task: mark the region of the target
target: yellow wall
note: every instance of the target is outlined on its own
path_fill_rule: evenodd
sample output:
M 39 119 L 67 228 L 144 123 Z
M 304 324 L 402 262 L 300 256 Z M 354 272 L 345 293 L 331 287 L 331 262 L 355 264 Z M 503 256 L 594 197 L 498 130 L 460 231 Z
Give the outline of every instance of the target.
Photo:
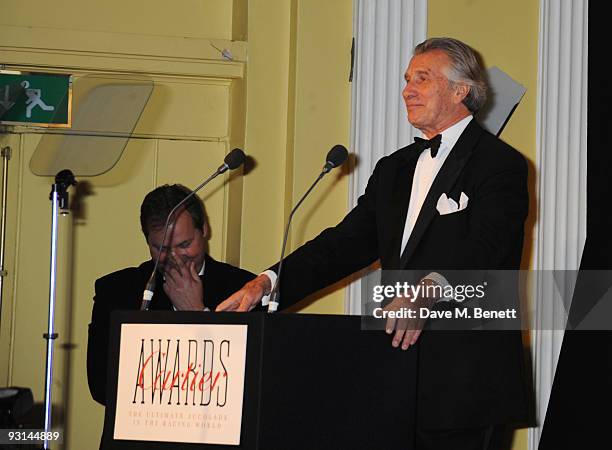
M 511 2 L 503 0 L 428 0 L 428 36 L 448 36 L 460 39 L 475 48 L 482 56 L 486 67 L 497 66 L 527 88 L 526 93 L 507 126 L 501 134 L 501 138 L 523 153 L 529 162 L 530 204 L 530 214 L 527 222 L 523 266 L 528 266 L 535 236 L 534 229 L 536 210 L 535 194 L 536 190 L 534 168 L 536 157 L 536 123 L 538 38 L 539 26 L 539 2 L 531 0 L 519 0 Z M 513 450 L 527 449 L 527 429 L 522 429 L 515 433 Z
M 189 9 L 177 8 L 166 2 L 86 2 L 67 0 L 52 3 L 35 0 L 20 2 L 2 2 L 0 21 L 0 61 L 9 69 L 74 73 L 74 110 L 77 115 L 89 89 L 118 80 L 147 79 L 155 86 L 136 128 L 118 163 L 109 171 L 99 176 L 77 177 L 83 192 L 81 214 L 60 219 L 57 301 L 55 327 L 60 336 L 55 345 L 53 388 L 55 423 L 65 430 L 64 449 L 97 449 L 103 421 L 103 408 L 92 400 L 87 387 L 86 368 L 87 325 L 90 321 L 94 280 L 104 274 L 149 258 L 139 225 L 139 205 L 147 191 L 165 182 L 180 182 L 194 187 L 218 166 L 231 146 L 244 146 L 245 123 L 243 94 L 246 42 L 228 40 L 246 32 L 246 5 L 245 1 L 207 0 L 191 1 Z M 10 198 L 6 267 L 8 271 L 4 293 L 0 341 L 0 384 L 31 387 L 36 402 L 43 402 L 45 343 L 41 336 L 46 330 L 48 297 L 51 205 L 48 199 L 52 178 L 33 174 L 29 166 L 43 134 L 32 127 L 14 127 L 9 135 L 0 135 L 0 146 L 10 145 L 13 151 L 9 177 Z M 217 258 L 238 263 L 241 219 L 242 183 L 238 176 L 225 185 L 220 177 L 202 193 L 211 223 L 210 253 Z M 231 49 L 236 61 L 224 61 L 214 46 Z M 95 154 L 101 150 L 91 142 L 84 142 L 81 152 Z M 104 117 L 96 117 L 96 124 L 104 123 Z
M 336 143 L 348 145 L 350 114 L 349 72 L 352 19 L 352 1 L 222 0 L 192 0 L 181 8 L 159 0 L 146 2 L 85 2 L 76 0 L 11 2 L 0 0 L 0 62 L 10 69 L 74 74 L 75 113 L 88 91 L 110 79 L 148 79 L 155 84 L 151 97 L 119 162 L 106 174 L 77 178 L 85 191 L 82 214 L 60 219 L 59 273 L 56 314 L 57 332 L 54 378 L 54 411 L 65 415 L 54 423 L 65 427 L 64 449 L 96 449 L 101 431 L 104 410 L 89 397 L 85 371 L 87 325 L 90 320 L 94 280 L 106 273 L 138 263 L 148 256 L 139 228 L 138 209 L 145 192 L 164 182 L 181 182 L 192 187 L 214 170 L 230 148 L 243 147 L 255 162 L 244 177 L 232 176 L 230 183 L 215 182 L 202 193 L 213 230 L 209 245 L 211 255 L 257 272 L 278 258 L 283 227 L 290 209 L 323 166 L 325 153 Z M 34 175 L 28 166 L 43 134 L 32 127 L 17 127 L 0 136 L 0 146 L 11 145 L 8 244 L 0 342 L 0 385 L 31 386 L 37 403 L 43 401 L 44 361 L 48 290 L 50 211 L 48 195 L 52 178 Z M 328 176 L 296 217 L 289 247 L 294 248 L 326 227 L 334 224 L 347 212 L 347 173 Z M 330 301 L 320 301 L 309 309 L 324 312 L 343 312 L 343 291 L 337 291 Z M 214 47 L 231 49 L 236 60 L 226 62 Z M 99 149 L 88 141 L 82 151 L 96 153 Z
M 296 1 L 276 0 L 251 0 L 249 12 L 249 62 L 247 70 L 247 124 L 246 147 L 257 163 L 257 168 L 244 179 L 242 251 L 242 265 L 254 271 L 260 271 L 276 261 L 279 257 L 284 224 L 291 209 L 320 172 L 327 152 L 334 144 L 343 144 L 348 147 L 350 119 L 350 84 L 348 80 L 352 31 L 352 2 L 348 0 L 327 1 L 323 0 Z M 331 174 L 322 181 L 295 216 L 288 251 L 315 236 L 324 228 L 336 224 L 346 213 L 348 205 L 348 177 L 345 172 Z M 344 291 L 338 289 L 330 296 L 308 307 L 302 311 L 340 313 L 344 312 Z
M 428 21 L 428 36 L 448 36 L 460 39 L 474 47 L 482 56 L 486 67 L 497 66 L 527 88 L 526 93 L 503 132 L 501 138 L 522 152 L 528 160 L 530 173 L 530 191 L 534 200 L 536 190 L 534 173 L 536 154 L 537 61 L 538 53 L 539 2 L 531 0 L 520 0 L 509 2 L 502 0 L 429 0 Z M 526 240 L 523 263 L 529 263 L 534 239 L 535 201 L 531 201 L 530 214 L 526 231 Z
M 243 2 L 223 0 L 181 0 L 180 8 L 170 2 L 156 1 L 143 2 L 139 1 L 107 0 L 101 2 L 94 0 L 55 0 L 51 2 L 32 0 L 16 2 L 8 0 L 3 0 L 0 23 L 8 25 L 65 30 L 65 29 L 95 32 L 165 36 L 175 37 L 232 39 L 232 6 Z

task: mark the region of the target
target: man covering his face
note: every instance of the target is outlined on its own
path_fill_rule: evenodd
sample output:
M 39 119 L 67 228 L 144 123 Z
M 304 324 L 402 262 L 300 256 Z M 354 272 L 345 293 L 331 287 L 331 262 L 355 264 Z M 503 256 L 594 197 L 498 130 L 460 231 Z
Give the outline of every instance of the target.
M 216 260 L 206 253 L 208 230 L 203 204 L 198 197 L 193 196 L 173 214 L 164 241 L 164 226 L 171 210 L 191 192 L 187 187 L 177 184 L 160 186 L 147 194 L 141 206 L 140 222 L 143 233 L 151 255 L 151 260 L 144 262 L 137 267 L 131 267 L 114 272 L 96 280 L 94 302 L 89 332 L 87 359 L 87 368 L 89 387 L 93 398 L 104 405 L 106 401 L 106 369 L 111 311 L 117 310 L 140 310 L 144 289 L 153 270 L 155 259 L 159 256 L 159 263 L 155 277 L 155 290 L 149 309 L 158 310 L 213 311 L 221 301 L 254 277 L 252 273 Z

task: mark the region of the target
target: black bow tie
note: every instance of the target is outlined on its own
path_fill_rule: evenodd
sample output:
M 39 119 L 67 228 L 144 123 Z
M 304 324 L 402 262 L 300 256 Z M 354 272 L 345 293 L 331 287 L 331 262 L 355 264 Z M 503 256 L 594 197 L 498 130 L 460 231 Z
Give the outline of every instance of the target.
M 441 134 L 439 134 L 430 139 L 426 139 L 418 137 L 415 137 L 414 140 L 418 147 L 422 151 L 430 147 L 430 153 L 432 158 L 435 158 L 439 149 L 441 142 Z

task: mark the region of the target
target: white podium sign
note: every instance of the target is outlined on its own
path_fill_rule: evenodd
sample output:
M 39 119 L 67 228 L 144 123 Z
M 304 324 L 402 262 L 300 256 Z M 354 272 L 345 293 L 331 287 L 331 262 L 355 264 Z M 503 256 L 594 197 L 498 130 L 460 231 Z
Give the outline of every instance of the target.
M 221 324 L 140 324 L 130 323 L 121 325 L 121 334 L 114 439 L 207 444 L 240 445 L 247 337 L 247 325 Z

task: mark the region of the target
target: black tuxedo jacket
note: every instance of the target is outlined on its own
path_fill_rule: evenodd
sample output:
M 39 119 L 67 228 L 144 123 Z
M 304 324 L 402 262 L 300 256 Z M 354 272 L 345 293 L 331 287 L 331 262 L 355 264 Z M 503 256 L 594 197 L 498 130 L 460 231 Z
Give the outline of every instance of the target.
M 282 307 L 286 306 L 378 260 L 383 270 L 413 269 L 444 274 L 444 270 L 487 269 L 519 269 L 523 241 L 524 225 L 528 210 L 527 165 L 522 155 L 482 128 L 473 119 L 462 134 L 438 174 L 426 198 L 403 255 L 400 249 L 416 163 L 420 153 L 414 143 L 379 160 L 357 205 L 336 227 L 327 229 L 287 257 L 283 267 L 281 290 Z M 418 395 L 417 416 L 420 428 L 433 429 L 463 428 L 524 421 L 527 413 L 521 331 L 429 331 L 425 329 L 413 351 L 418 351 Z M 463 211 L 441 216 L 435 207 L 442 193 L 458 202 L 462 192 L 469 196 L 468 206 Z
M 105 404 L 108 348 L 110 320 L 110 313 L 115 310 L 139 310 L 142 300 L 143 291 L 153 268 L 153 261 L 148 261 L 137 267 L 126 268 L 103 277 L 95 281 L 95 294 L 92 315 L 92 320 L 89 326 L 89 331 L 87 355 L 87 371 L 89 388 L 93 398 L 101 404 Z M 219 303 L 239 289 L 247 282 L 256 276 L 245 270 L 215 260 L 206 254 L 204 275 L 202 276 L 203 286 L 204 304 L 213 311 Z M 172 310 L 172 304 L 163 289 L 163 280 L 161 274 L 157 274 L 155 293 L 150 305 L 150 310 Z

